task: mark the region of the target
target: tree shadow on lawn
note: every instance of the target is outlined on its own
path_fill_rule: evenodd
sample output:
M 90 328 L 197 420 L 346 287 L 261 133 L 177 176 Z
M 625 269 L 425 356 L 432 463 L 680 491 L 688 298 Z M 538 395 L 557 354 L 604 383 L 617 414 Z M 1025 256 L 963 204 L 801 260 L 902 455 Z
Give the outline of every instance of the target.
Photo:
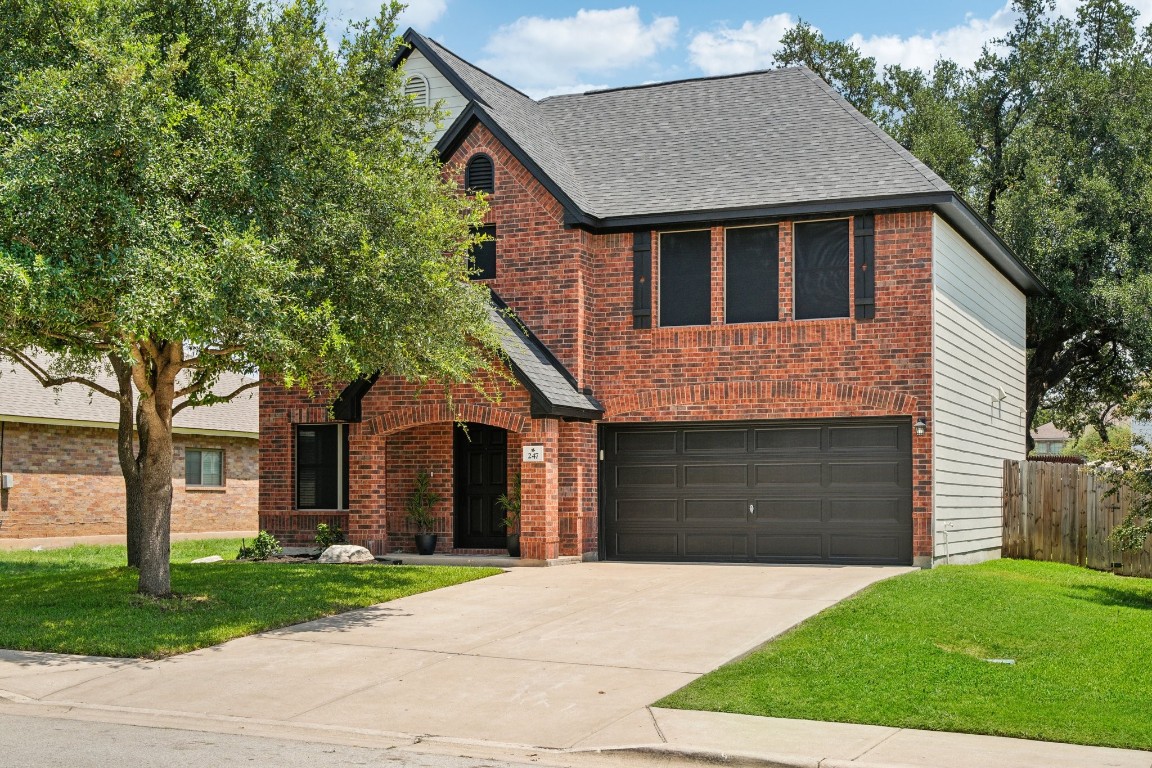
M 1141 610 L 1152 610 L 1152 582 L 1148 582 L 1148 591 L 1137 591 L 1115 587 L 1092 585 L 1074 585 L 1069 588 L 1070 594 L 1077 599 L 1112 607 L 1123 607 Z

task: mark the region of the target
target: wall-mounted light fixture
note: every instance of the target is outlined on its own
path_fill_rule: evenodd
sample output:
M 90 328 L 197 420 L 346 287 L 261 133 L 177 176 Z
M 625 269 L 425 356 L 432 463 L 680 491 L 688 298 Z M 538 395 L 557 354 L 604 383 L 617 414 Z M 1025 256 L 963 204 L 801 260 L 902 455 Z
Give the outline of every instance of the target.
M 917 436 L 925 436 L 927 429 L 927 421 L 922 417 L 915 422 L 914 427 L 914 431 Z

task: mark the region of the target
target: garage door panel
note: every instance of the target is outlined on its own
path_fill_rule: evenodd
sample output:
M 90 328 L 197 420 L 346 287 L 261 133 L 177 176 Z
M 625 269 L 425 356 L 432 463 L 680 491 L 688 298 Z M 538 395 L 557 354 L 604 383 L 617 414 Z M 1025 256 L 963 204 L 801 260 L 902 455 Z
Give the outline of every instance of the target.
M 818 427 L 786 427 L 760 428 L 754 430 L 754 443 L 756 452 L 771 452 L 776 451 L 793 453 L 797 451 L 819 451 L 821 447 L 822 428 Z
M 829 440 L 829 449 L 834 450 L 853 450 L 866 449 L 895 451 L 901 449 L 900 434 L 900 427 L 896 425 L 876 426 L 833 426 L 828 428 Z
M 605 426 L 602 443 L 607 448 L 601 467 L 604 551 L 607 558 L 654 561 L 842 563 L 909 564 L 912 558 L 912 494 L 911 419 L 860 419 L 777 422 Z
M 823 537 L 816 533 L 808 534 L 783 533 L 779 534 L 759 534 L 755 537 L 756 559 L 767 559 L 778 561 L 816 562 L 823 559 Z
M 747 464 L 689 464 L 684 467 L 684 481 L 685 487 L 701 486 L 726 486 L 737 485 L 742 487 L 747 485 L 748 469 Z
M 622 430 L 615 433 L 614 446 L 614 453 L 660 453 L 675 454 L 677 430 Z
M 684 433 L 684 453 L 698 453 L 715 452 L 726 453 L 746 451 L 749 431 L 745 428 L 733 429 L 687 430 Z
M 907 515 L 906 506 L 903 499 L 897 498 L 833 498 L 827 500 L 829 522 L 852 522 L 871 523 L 884 522 L 897 524 Z
M 818 523 L 823 519 L 823 504 L 821 499 L 794 499 L 756 499 L 755 504 L 757 522 L 764 524 L 780 521 L 804 521 Z
M 613 506 L 616 522 L 645 521 L 652 521 L 675 522 L 677 518 L 678 499 L 638 499 L 618 498 Z
M 615 537 L 615 545 L 616 554 L 622 557 L 660 558 L 675 559 L 680 555 L 677 545 L 679 536 L 675 533 L 630 533 L 620 532 Z
M 860 562 L 902 562 L 903 537 L 894 532 L 890 534 L 831 534 L 829 553 L 830 559 L 850 560 Z
M 646 487 L 657 487 L 661 486 L 673 488 L 677 487 L 677 466 L 673 464 L 666 465 L 647 465 L 621 466 L 616 469 L 616 487 L 622 489 L 641 486 Z
M 685 555 L 689 557 L 714 558 L 725 558 L 748 559 L 748 536 L 741 534 L 701 534 L 685 533 Z
M 747 518 L 747 502 L 743 499 L 686 499 L 684 503 L 684 518 L 686 522 L 697 521 L 726 521 L 744 523 Z
M 790 463 L 755 464 L 755 483 L 756 487 L 782 485 L 803 486 L 821 486 L 823 477 L 822 464 L 818 462 L 798 463 Z
M 901 465 L 900 461 L 882 462 L 844 462 L 836 461 L 827 463 L 828 471 L 828 481 L 830 486 L 841 485 L 859 486 L 864 485 L 880 485 L 899 486 L 901 478 Z

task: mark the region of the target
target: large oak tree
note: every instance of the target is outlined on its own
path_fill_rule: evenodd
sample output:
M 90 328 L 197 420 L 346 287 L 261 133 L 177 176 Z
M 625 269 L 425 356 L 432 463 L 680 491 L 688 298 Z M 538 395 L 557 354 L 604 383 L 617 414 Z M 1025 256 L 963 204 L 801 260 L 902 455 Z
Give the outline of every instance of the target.
M 219 402 L 236 393 L 212 392 L 223 372 L 236 372 L 313 387 L 379 371 L 419 381 L 469 382 L 493 360 L 486 290 L 469 282 L 467 255 L 483 202 L 463 197 L 446 181 L 422 128 L 432 115 L 405 98 L 393 62 L 395 4 L 355 29 L 336 51 L 327 43 L 320 0 L 263 3 L 246 0 L 0 0 L 0 263 L 0 354 L 26 367 L 47 387 L 75 381 L 119 402 L 118 451 L 126 486 L 130 563 L 140 567 L 139 591 L 159 597 L 170 593 L 169 560 L 173 416 L 188 407 Z M 99 372 L 111 373 L 115 386 L 101 386 Z

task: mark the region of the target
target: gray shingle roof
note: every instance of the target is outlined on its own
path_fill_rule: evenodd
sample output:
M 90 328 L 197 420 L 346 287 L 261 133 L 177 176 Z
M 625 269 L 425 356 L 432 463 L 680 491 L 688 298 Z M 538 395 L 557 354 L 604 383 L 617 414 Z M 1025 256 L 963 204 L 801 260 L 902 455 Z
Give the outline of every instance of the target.
M 807 67 L 797 67 L 552 97 L 537 102 L 425 37 L 420 39 L 473 91 L 484 109 L 583 212 L 597 218 L 777 206 L 791 203 L 950 192 L 948 184 L 857 111 Z
M 0 420 L 40 419 L 86 423 L 96 427 L 112 428 L 117 424 L 119 412 L 117 402 L 80 384 L 69 384 L 56 388 L 44 389 L 28 371 L 6 359 L 0 359 Z M 259 429 L 259 400 L 256 388 L 243 393 L 229 403 L 186 409 L 174 418 L 174 427 L 178 430 L 197 430 L 235 433 L 239 436 L 257 437 Z M 220 394 L 226 394 L 249 380 L 233 374 L 222 376 L 214 391 Z M 97 376 L 97 383 L 116 389 L 115 379 L 110 375 Z
M 777 206 L 794 203 L 945 192 L 951 191 L 949 185 L 890 138 L 805 67 L 548 98 L 539 104 L 558 142 L 584 186 L 592 214 L 602 218 L 685 211 Z
M 491 310 L 491 319 L 501 339 L 503 350 L 512 363 L 516 376 L 531 392 L 534 400 L 533 407 L 548 415 L 569 416 L 579 418 L 599 418 L 604 411 L 598 402 L 579 391 L 563 367 L 527 329 L 500 309 L 494 306 Z M 502 306 L 502 302 L 497 298 L 496 303 Z

